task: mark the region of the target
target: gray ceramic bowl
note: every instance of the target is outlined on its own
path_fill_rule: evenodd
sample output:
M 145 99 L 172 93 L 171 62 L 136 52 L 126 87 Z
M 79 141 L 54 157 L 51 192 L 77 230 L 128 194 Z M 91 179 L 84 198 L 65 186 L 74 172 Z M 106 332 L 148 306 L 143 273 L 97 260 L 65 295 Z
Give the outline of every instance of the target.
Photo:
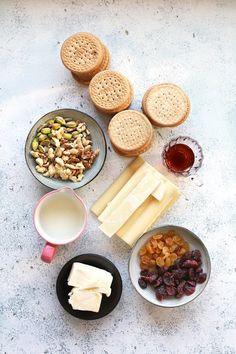
M 192 232 L 185 228 L 171 225 L 167 225 L 152 230 L 144 234 L 137 242 L 133 248 L 130 258 L 129 263 L 129 272 L 132 284 L 138 293 L 145 299 L 151 303 L 157 306 L 168 308 L 178 307 L 186 304 L 192 301 L 202 293 L 206 286 L 208 282 L 210 275 L 211 270 L 211 266 L 209 254 L 205 246 L 198 236 L 197 236 Z M 185 295 L 181 298 L 170 297 L 161 301 L 157 300 L 154 289 L 148 286 L 146 289 L 141 289 L 138 283 L 138 280 L 140 276 L 139 253 L 140 248 L 155 234 L 170 231 L 168 230 L 173 230 L 177 233 L 184 239 L 187 241 L 190 247 L 190 250 L 196 249 L 200 250 L 202 257 L 202 264 L 203 272 L 207 273 L 207 277 L 206 281 L 202 284 L 197 284 L 195 292 L 192 295 L 188 296 Z
M 35 124 L 31 129 L 26 140 L 25 147 L 25 157 L 28 167 L 35 178 L 44 185 L 52 189 L 57 189 L 66 186 L 75 189 L 81 188 L 90 182 L 98 175 L 102 168 L 105 162 L 107 151 L 107 147 L 105 137 L 103 132 L 101 128 L 97 122 L 92 118 L 88 115 L 82 112 L 78 111 L 74 109 L 59 109 L 48 113 L 38 120 Z M 36 171 L 35 167 L 36 165 L 34 158 L 30 155 L 31 147 L 31 143 L 36 134 L 38 127 L 43 124 L 47 121 L 51 119 L 55 118 L 55 116 L 61 116 L 64 118 L 70 118 L 71 120 L 75 120 L 79 119 L 83 122 L 85 122 L 88 128 L 91 133 L 93 144 L 93 149 L 100 149 L 100 152 L 95 161 L 91 169 L 85 171 L 85 176 L 80 182 L 64 181 L 63 180 L 46 177 Z

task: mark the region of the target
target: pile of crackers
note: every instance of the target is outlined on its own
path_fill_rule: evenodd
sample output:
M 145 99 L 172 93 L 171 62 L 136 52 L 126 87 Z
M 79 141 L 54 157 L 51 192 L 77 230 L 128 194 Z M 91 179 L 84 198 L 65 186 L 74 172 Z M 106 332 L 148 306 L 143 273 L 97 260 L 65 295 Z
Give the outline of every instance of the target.
M 108 70 L 110 62 L 110 54 L 108 49 L 97 37 L 90 33 L 81 32 L 71 36 L 63 44 L 61 50 L 61 58 L 64 65 L 69 69 L 76 80 L 83 84 L 89 85 L 89 92 L 91 100 L 95 107 L 101 112 L 113 116 L 108 127 L 108 132 L 112 146 L 117 153 L 128 157 L 137 156 L 148 150 L 152 145 L 154 133 L 153 126 L 158 127 L 175 127 L 184 122 L 187 118 L 190 112 L 190 102 L 188 97 L 181 88 L 176 85 L 167 83 L 155 85 L 147 90 L 142 99 L 142 112 L 127 109 L 131 104 L 134 94 L 133 88 L 129 80 L 122 74 L 116 71 Z

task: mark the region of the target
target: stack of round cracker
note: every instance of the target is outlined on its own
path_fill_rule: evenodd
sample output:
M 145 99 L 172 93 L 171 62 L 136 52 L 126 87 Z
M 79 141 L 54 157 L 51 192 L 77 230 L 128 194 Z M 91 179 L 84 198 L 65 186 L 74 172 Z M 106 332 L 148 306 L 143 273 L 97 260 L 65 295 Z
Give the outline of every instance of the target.
M 128 157 L 137 156 L 143 153 L 151 147 L 152 142 L 154 133 L 153 134 L 153 129 L 151 124 L 145 115 L 140 112 L 132 110 L 126 110 L 116 114 L 111 120 L 108 127 L 108 132 L 112 146 L 113 146 L 114 150 L 120 154 Z
M 97 37 L 92 34 L 84 32 L 82 32 L 73 35 L 64 41 L 61 50 L 61 58 L 63 63 L 71 72 L 75 79 L 85 84 L 89 84 L 90 81 L 94 75 L 101 71 L 106 69 L 109 65 L 110 59 L 109 51 Z
M 133 96 L 133 90 L 131 85 L 128 79 L 124 76 L 118 72 L 109 70 L 104 71 L 100 72 L 94 76 L 89 85 L 89 93 L 92 101 L 96 108 L 102 112 L 108 114 L 112 114 L 117 113 L 124 110 L 130 106 Z
M 150 88 L 145 94 L 142 101 L 142 107 L 143 111 L 149 119 L 153 125 L 160 127 L 174 127 L 179 125 L 183 123 L 187 118 L 189 114 L 190 110 L 190 102 L 188 96 L 184 93 L 182 89 L 176 85 L 166 83 L 168 84 L 162 84 L 156 85 Z

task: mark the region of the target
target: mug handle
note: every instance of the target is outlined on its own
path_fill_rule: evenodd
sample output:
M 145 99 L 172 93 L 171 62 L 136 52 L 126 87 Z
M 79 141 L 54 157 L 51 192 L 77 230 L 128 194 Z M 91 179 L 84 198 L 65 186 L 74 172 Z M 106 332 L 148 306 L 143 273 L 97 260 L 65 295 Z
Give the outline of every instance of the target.
M 47 263 L 51 263 L 51 262 L 53 259 L 57 250 L 57 245 L 54 245 L 47 242 L 44 247 L 41 255 L 41 260 L 42 260 Z

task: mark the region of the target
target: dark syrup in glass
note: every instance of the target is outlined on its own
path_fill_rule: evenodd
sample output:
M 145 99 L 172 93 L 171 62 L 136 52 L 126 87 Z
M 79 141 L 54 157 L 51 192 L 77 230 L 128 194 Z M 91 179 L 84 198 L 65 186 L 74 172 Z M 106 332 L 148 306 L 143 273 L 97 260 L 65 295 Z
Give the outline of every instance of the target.
M 188 146 L 184 144 L 176 144 L 169 148 L 169 149 L 166 153 L 165 161 L 169 169 L 175 172 L 183 172 L 189 169 L 193 166 L 195 157 L 193 152 L 191 148 Z

